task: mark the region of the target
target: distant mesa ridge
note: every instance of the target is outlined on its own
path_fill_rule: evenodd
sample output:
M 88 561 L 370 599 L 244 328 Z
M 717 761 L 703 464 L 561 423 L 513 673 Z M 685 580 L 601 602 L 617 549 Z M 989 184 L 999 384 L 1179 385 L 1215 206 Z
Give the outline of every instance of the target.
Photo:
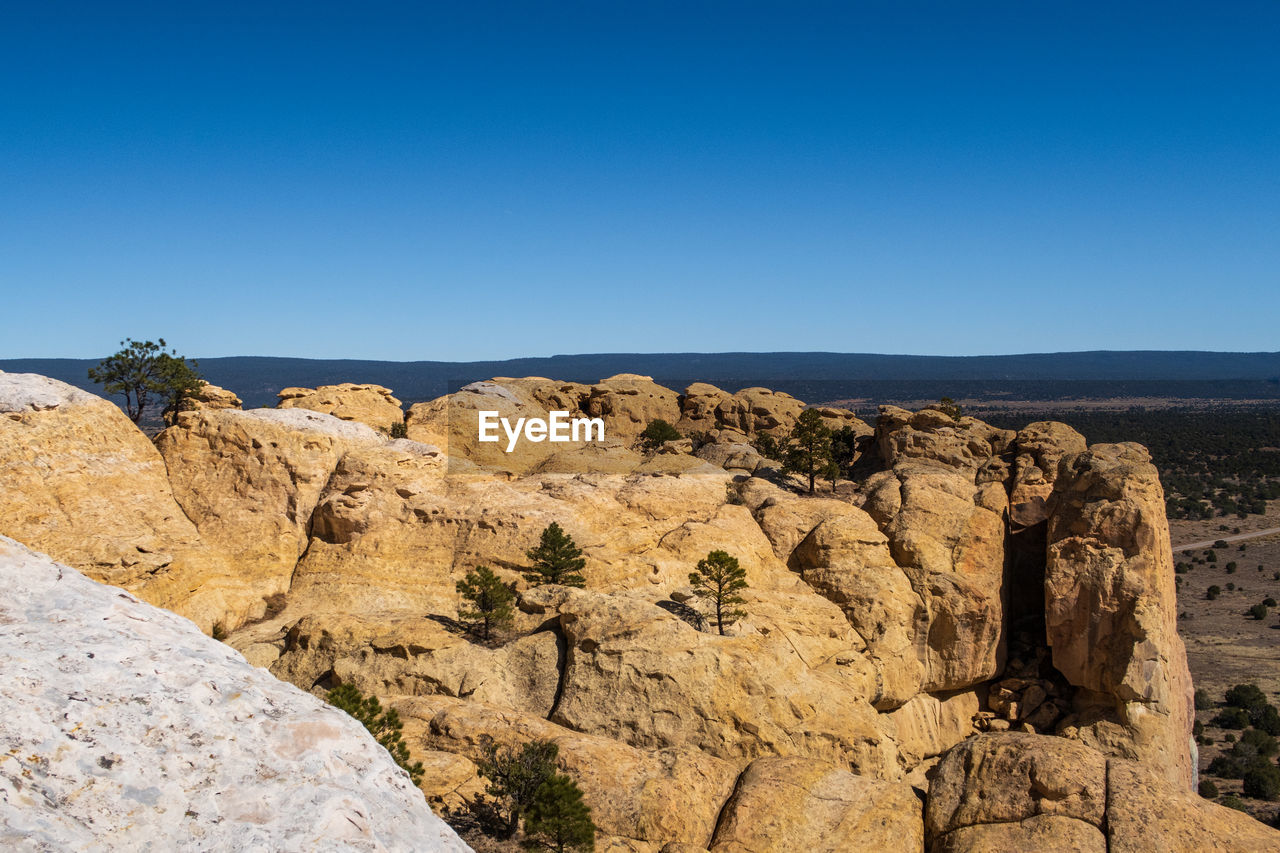
M 313 387 L 355 381 L 387 386 L 408 403 L 433 399 L 471 382 L 497 376 L 555 376 L 567 381 L 596 382 L 600 377 L 621 373 L 642 373 L 676 390 L 699 379 L 734 389 L 762 384 L 813 401 L 865 398 L 887 400 L 1015 394 L 1018 399 L 1051 399 L 1094 396 L 1158 396 L 1246 398 L 1280 398 L 1280 353 L 1241 353 L 1182 351 L 1090 351 L 992 356 L 929 356 L 818 352 L 730 353 L 603 353 L 471 362 L 316 359 L 250 356 L 199 358 L 200 371 L 210 382 L 237 392 L 249 407 L 275 405 L 277 392 L 287 386 Z M 40 373 L 98 393 L 86 375 L 97 359 L 0 359 L 0 371 Z

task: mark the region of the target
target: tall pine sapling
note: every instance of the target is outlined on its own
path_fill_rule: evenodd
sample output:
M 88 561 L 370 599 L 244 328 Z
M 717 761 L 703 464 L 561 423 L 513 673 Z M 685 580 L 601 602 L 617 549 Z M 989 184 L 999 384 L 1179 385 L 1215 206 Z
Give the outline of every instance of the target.
M 825 472 L 832 459 L 831 430 L 825 425 L 819 412 L 814 409 L 806 409 L 799 417 L 789 436 L 783 455 L 784 472 L 800 474 L 808 479 L 808 492 L 814 494 L 817 477 Z
M 467 604 L 460 606 L 458 612 L 460 620 L 471 622 L 471 627 L 485 642 L 489 641 L 496 630 L 504 629 L 512 624 L 514 616 L 513 602 L 515 597 L 513 589 L 505 583 L 487 566 L 480 566 L 456 583 L 456 589 Z
M 594 849 L 596 828 L 591 817 L 591 810 L 583 801 L 582 791 L 570 777 L 554 772 L 536 791 L 525 818 L 525 846 L 531 849 L 541 849 L 562 853 L 570 851 L 590 851 Z
M 552 522 L 542 533 L 538 546 L 525 553 L 532 562 L 523 576 L 534 585 L 555 584 L 581 588 L 585 586 L 585 579 L 579 572 L 585 567 L 585 559 L 573 540 L 556 522 Z
M 736 558 L 721 550 L 713 550 L 697 564 L 696 571 L 690 573 L 689 580 L 697 597 L 704 600 L 712 610 L 719 633 L 723 636 L 725 626 L 746 616 L 746 612 L 735 607 L 746 602 L 737 592 L 747 588 L 746 573 Z

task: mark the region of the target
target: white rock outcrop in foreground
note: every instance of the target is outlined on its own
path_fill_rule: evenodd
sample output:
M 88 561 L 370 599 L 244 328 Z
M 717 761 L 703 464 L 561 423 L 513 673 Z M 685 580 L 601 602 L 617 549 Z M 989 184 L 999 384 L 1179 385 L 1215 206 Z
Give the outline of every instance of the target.
M 368 850 L 461 851 L 469 849 L 429 809 L 421 793 L 357 721 L 317 699 L 248 665 L 237 652 L 202 635 L 191 622 L 142 602 L 122 590 L 99 584 L 7 538 L 0 538 L 0 672 L 0 850 Z

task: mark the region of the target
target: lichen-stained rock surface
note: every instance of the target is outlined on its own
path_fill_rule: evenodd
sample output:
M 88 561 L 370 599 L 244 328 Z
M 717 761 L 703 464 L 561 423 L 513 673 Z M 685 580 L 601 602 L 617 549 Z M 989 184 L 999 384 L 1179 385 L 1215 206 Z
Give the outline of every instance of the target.
M 0 845 L 7 849 L 59 850 L 84 849 L 463 851 L 467 847 L 431 811 L 408 777 L 355 719 L 247 665 L 234 651 L 200 634 L 192 623 L 95 582 L 7 538 L 0 538 L 0 653 L 4 674 L 0 687 Z
M 922 852 L 924 837 L 920 803 L 910 786 L 855 775 L 835 765 L 808 758 L 767 757 L 755 760 L 739 778 L 734 794 L 725 807 L 710 848 L 711 853 L 760 853 L 804 850 L 810 853 L 841 853 L 854 850 Z
M 395 397 L 390 389 L 378 385 L 366 384 L 342 383 L 337 385 L 321 386 L 315 389 L 295 387 L 285 388 L 279 392 L 279 409 L 302 408 L 333 415 L 342 420 L 359 422 L 383 431 L 390 430 L 393 424 L 403 421 L 404 415 L 400 400 Z

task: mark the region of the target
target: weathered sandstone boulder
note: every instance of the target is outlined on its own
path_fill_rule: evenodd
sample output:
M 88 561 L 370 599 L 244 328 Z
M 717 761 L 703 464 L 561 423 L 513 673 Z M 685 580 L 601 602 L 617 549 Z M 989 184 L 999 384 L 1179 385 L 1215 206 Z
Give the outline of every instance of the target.
M 242 408 L 243 401 L 231 391 L 204 381 L 199 389 L 191 396 L 186 398 L 186 402 L 193 409 L 215 409 Z
M 766 388 L 753 387 L 741 390 L 721 402 L 716 408 L 716 418 L 718 426 L 731 428 L 747 434 L 759 432 L 782 432 L 789 431 L 805 407 L 803 402 L 783 392 L 776 392 Z
M 883 461 L 890 466 L 912 459 L 932 460 L 956 469 L 975 469 L 1006 449 L 1015 436 L 1012 431 L 997 429 L 970 417 L 955 419 L 940 410 L 927 408 L 915 413 L 893 406 L 881 406 L 875 432 Z
M 700 431 L 707 432 L 718 429 L 722 426 L 717 418 L 717 411 L 720 405 L 732 395 L 728 392 L 708 383 L 696 382 L 687 387 L 679 397 L 680 421 L 677 425 L 684 432 Z
M 0 504 L 0 533 L 14 537 L 102 580 L 122 586 L 138 583 L 172 564 L 174 550 L 198 544 L 198 534 L 173 498 L 162 459 L 150 442 L 116 405 L 66 384 L 34 374 L 0 373 L 0 486 L 7 497 Z
M 1009 502 L 1011 524 L 1028 527 L 1047 520 L 1052 511 L 1051 501 L 1060 463 L 1063 459 L 1086 450 L 1085 438 L 1067 425 L 1055 422 L 1035 422 L 1018 431 L 1014 442 L 1015 456 Z
M 861 639 L 877 673 L 877 691 L 869 700 L 881 710 L 897 707 L 919 693 L 925 679 L 927 615 L 920 595 L 913 588 L 909 578 L 890 556 L 887 539 L 867 513 L 844 502 L 826 499 L 798 500 L 779 490 L 756 508 L 756 519 L 779 555 L 813 589 L 840 607 Z
M 381 386 L 368 384 L 343 383 L 337 385 L 321 386 L 315 389 L 295 387 L 286 388 L 280 391 L 278 407 L 282 409 L 297 408 L 307 409 L 332 415 L 342 420 L 359 422 L 382 431 L 389 431 L 393 424 L 403 421 L 404 417 L 400 400 L 393 396 L 391 390 Z
M 493 649 L 467 639 L 430 618 L 402 613 L 334 613 L 311 613 L 296 621 L 284 620 L 273 636 L 264 638 L 261 631 L 246 631 L 232 638 L 234 646 L 271 644 L 276 655 L 264 660 L 273 675 L 295 684 L 352 683 L 366 695 L 443 695 L 498 705 L 545 718 L 553 711 L 562 655 L 558 634 L 550 629 L 531 633 Z
M 1189 789 L 1192 778 L 1189 743 L 1192 720 L 1192 688 L 1183 645 L 1177 634 L 1177 610 L 1171 547 L 1161 486 L 1147 451 L 1136 444 L 1103 445 L 1063 460 L 1059 469 L 1055 512 L 1048 520 L 1048 554 L 1045 583 L 1046 623 L 1055 668 L 1073 685 L 1109 697 L 1128 736 L 1120 744 L 1083 723 L 1073 734 L 1108 750 L 1158 768 L 1171 782 Z
M 1007 499 L 1000 483 L 975 484 L 968 468 L 947 467 L 932 461 L 904 461 L 890 470 L 872 475 L 863 486 L 863 507 L 885 533 L 894 563 L 902 567 L 926 610 L 926 646 L 924 690 L 955 690 L 995 676 L 1003 664 L 1004 626 L 1004 542 Z
M 679 428 L 686 433 L 700 432 L 713 435 L 724 430 L 745 438 L 761 431 L 780 436 L 791 430 L 800 414 L 806 408 L 804 403 L 788 394 L 758 387 L 746 388 L 733 394 L 706 383 L 693 383 L 679 397 Z M 830 429 L 852 428 L 858 436 L 872 436 L 873 429 L 849 410 L 827 407 L 818 407 L 824 423 Z
M 1169 782 L 1157 771 L 1135 762 L 1113 759 L 1108 761 L 1108 853 L 1263 853 L 1280 849 L 1280 832 L 1239 811 L 1221 806 Z
M 288 591 L 294 567 L 307 546 L 311 514 L 339 459 L 351 448 L 381 445 L 386 439 L 367 426 L 304 409 L 187 411 L 155 439 L 176 498 L 187 518 L 194 519 L 203 540 L 231 558 L 237 571 L 222 582 L 229 600 L 223 627 L 228 629 L 265 612 L 267 598 Z
M 509 476 L 520 476 L 536 473 L 621 473 L 633 471 L 645 460 L 629 446 L 646 424 L 631 433 L 632 415 L 644 408 L 640 401 L 649 399 L 627 379 L 620 387 L 603 394 L 597 408 L 609 408 L 607 416 L 599 415 L 605 425 L 604 440 L 586 441 L 585 431 L 579 441 L 560 442 L 519 440 L 508 451 L 509 441 L 501 425 L 496 429 L 497 441 L 480 441 L 480 411 L 497 412 L 497 418 L 508 420 L 514 430 L 520 418 L 547 419 L 551 411 L 568 412 L 570 418 L 597 417 L 583 413 L 582 404 L 592 391 L 590 386 L 531 377 L 522 379 L 502 378 L 469 384 L 453 394 L 412 406 L 406 418 L 408 438 L 443 449 L 451 462 L 466 461 Z M 634 410 L 626 406 L 633 403 L 641 408 Z
M 654 606 L 622 598 L 584 593 L 574 596 L 560 608 L 560 624 L 567 646 L 560 698 L 551 720 L 577 730 L 612 737 L 643 748 L 691 747 L 740 764 L 765 755 L 803 755 L 829 760 L 868 775 L 895 776 L 899 772 L 893 747 L 876 726 L 877 715 L 867 699 L 875 694 L 875 672 L 860 654 L 810 667 L 784 635 L 778 633 L 723 637 L 698 632 L 677 617 Z
M 0 732 L 9 751 L 0 765 L 0 845 L 8 849 L 126 849 L 313 850 L 317 849 L 462 851 L 468 849 L 431 811 L 408 777 L 355 719 L 247 665 L 233 650 L 202 635 L 190 622 L 88 579 L 8 539 L 0 537 L 0 578 L 7 593 L 0 601 L 0 651 L 7 664 L 0 686 Z
M 0 532 L 39 549 L 101 581 L 130 589 L 153 603 L 181 612 L 208 627 L 236 603 L 226 601 L 221 583 L 231 571 L 218 551 L 207 547 L 173 495 L 163 459 L 143 433 L 114 404 L 61 382 L 33 374 L 0 373 L 0 488 L 6 496 L 0 503 Z
M 1107 794 L 1106 757 L 1082 745 L 1062 739 L 1017 733 L 973 737 L 948 752 L 934 772 L 925 811 L 925 828 L 931 850 L 964 851 L 1028 849 L 1029 842 L 1059 839 L 1052 848 L 1106 851 L 1105 818 Z M 1021 849 L 1010 843 L 1020 839 Z
M 839 853 L 856 850 L 923 851 L 923 828 L 920 802 L 909 785 L 857 776 L 834 765 L 809 758 L 766 757 L 755 760 L 739 778 L 733 796 L 726 805 L 710 848 L 711 853 L 756 853 L 805 850 L 814 853 Z
M 1061 738 L 1009 732 L 976 736 L 949 751 L 933 772 L 924 816 L 929 851 L 1019 851 L 1041 849 L 1137 853 L 1178 851 L 1258 851 L 1278 849 L 1280 834 L 1247 816 L 1206 801 L 1166 780 L 1160 772 L 1128 760 L 1108 757 L 1084 745 Z
M 657 384 L 650 377 L 633 374 L 620 374 L 606 379 L 593 386 L 581 403 L 581 411 L 590 417 L 601 417 L 605 422 L 607 435 L 630 441 L 638 437 L 651 421 L 659 419 L 675 424 L 680 419 L 679 395 L 674 391 Z
M 861 419 L 852 411 L 847 409 L 821 406 L 813 407 L 820 414 L 824 425 L 833 431 L 838 431 L 847 428 L 853 431 L 854 435 L 859 438 L 865 438 L 870 443 L 874 437 L 875 431 L 873 427 Z
M 743 441 L 717 441 L 705 444 L 696 451 L 696 457 L 727 470 L 735 470 L 754 475 L 762 466 L 770 464 L 752 445 Z

